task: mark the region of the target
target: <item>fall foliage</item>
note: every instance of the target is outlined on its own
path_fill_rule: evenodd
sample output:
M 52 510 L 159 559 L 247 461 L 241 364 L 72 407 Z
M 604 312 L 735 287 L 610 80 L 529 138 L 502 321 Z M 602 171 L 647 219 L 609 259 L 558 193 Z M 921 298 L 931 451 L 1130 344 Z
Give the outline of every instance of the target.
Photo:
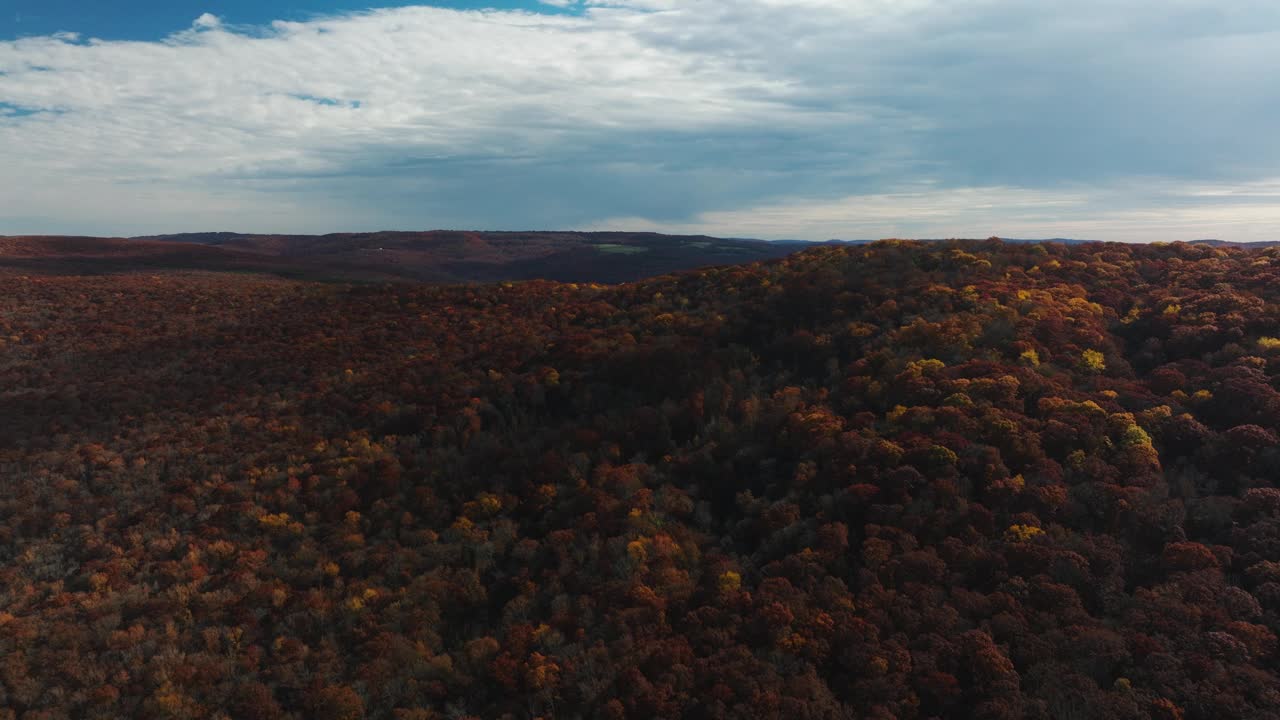
M 994 241 L 816 247 L 776 261 L 687 272 L 618 286 L 537 281 L 464 286 L 318 284 L 250 274 L 145 271 L 94 274 L 0 273 L 0 718 L 943 718 L 1270 718 L 1280 704 L 1276 633 L 1280 628 L 1280 364 L 1280 250 L 1185 245 L 1007 245 Z

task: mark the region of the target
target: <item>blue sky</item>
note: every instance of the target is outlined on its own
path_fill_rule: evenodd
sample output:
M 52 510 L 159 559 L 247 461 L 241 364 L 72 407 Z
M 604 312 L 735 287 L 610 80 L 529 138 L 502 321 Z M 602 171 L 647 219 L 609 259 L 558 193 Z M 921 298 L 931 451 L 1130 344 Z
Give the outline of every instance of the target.
M 267 25 L 276 20 L 305 21 L 316 17 L 366 10 L 372 6 L 356 2 L 310 2 L 302 0 L 237 0 L 212 3 L 201 0 L 119 0 L 112 2 L 97 0 L 9 0 L 0 11 L 0 40 L 67 32 L 109 40 L 158 40 L 190 25 L 191 21 L 209 11 L 217 15 L 226 23 L 244 25 Z M 554 12 L 559 8 L 532 0 L 494 0 L 487 2 L 455 1 L 432 3 L 438 6 L 469 10 L 489 8 L 512 10 L 520 9 Z M 403 7 L 414 3 L 383 2 L 375 7 Z
M 1280 6 L 1270 0 L 1237 0 L 1228 6 L 1206 0 L 1079 0 L 1071 4 L 999 0 L 554 0 L 367 7 L 345 2 L 89 2 L 65 0 L 9 0 L 0 22 L 0 232 L 122 235 L 185 231 L 310 232 L 387 229 L 637 229 L 771 238 L 984 237 L 1078 237 L 1113 240 L 1280 239 L 1280 139 L 1272 120 L 1280 113 Z

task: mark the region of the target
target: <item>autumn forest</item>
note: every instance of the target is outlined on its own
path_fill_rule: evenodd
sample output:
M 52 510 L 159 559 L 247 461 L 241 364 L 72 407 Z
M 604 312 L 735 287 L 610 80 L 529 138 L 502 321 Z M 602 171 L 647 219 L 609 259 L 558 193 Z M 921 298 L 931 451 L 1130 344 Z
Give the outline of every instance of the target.
M 0 267 L 0 720 L 75 718 L 367 719 L 960 718 L 1007 720 L 1280 718 L 1280 248 L 1097 244 L 1007 244 L 997 240 L 812 247 L 780 259 L 699 269 L 614 285 L 536 280 L 467 284 L 303 280 L 253 272 L 161 267 L 103 272 Z

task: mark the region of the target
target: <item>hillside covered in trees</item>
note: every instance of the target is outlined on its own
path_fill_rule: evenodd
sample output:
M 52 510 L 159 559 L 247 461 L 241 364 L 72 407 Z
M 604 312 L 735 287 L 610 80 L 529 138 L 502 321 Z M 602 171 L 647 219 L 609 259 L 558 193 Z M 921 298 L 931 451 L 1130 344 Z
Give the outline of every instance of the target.
M 703 267 L 779 258 L 795 252 L 801 244 L 636 232 L 490 232 L 437 230 L 425 232 L 336 233 L 325 235 L 269 235 L 220 232 L 120 238 L 50 236 L 0 237 L 0 271 L 8 269 L 27 274 L 107 274 L 111 273 L 193 271 L 269 274 L 301 280 L 361 282 L 415 282 L 452 283 L 544 279 L 566 282 L 624 282 Z
M 1280 250 L 1169 246 L 887 242 L 855 247 L 819 247 L 765 263 L 708 269 L 616 286 L 537 281 L 471 286 L 317 284 L 261 275 L 153 271 L 87 276 L 0 269 L 0 718 L 444 719 L 449 718 L 1124 718 L 1280 718 L 1280 488 Z

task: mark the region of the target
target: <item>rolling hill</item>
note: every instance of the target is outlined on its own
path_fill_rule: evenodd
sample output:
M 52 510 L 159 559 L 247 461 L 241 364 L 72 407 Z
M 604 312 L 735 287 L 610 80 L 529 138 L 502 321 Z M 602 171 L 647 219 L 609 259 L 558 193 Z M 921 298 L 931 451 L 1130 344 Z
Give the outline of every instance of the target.
M 570 282 L 620 282 L 712 265 L 728 264 L 782 257 L 798 248 L 749 240 L 730 240 L 701 236 L 671 236 L 649 233 L 492 232 L 434 231 L 416 232 L 341 233 L 320 236 L 199 233 L 125 239 L 46 237 L 0 238 L 0 266 L 38 272 L 122 272 L 132 268 L 248 272 L 262 272 L 304 279 L 368 281 L 485 282 L 504 280 L 546 279 Z

